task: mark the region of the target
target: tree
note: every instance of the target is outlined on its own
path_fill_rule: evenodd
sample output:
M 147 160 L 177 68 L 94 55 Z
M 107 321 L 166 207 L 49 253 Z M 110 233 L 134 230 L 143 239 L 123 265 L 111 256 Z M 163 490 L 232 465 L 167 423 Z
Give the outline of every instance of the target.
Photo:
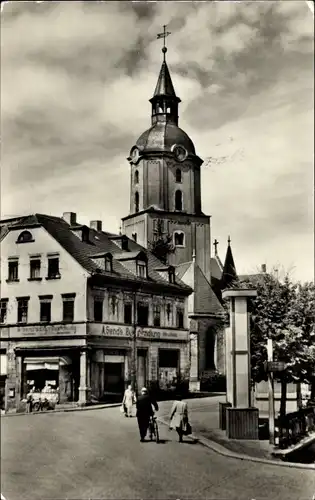
M 315 290 L 314 283 L 294 283 L 287 272 L 283 279 L 279 279 L 277 273 L 273 272 L 264 274 L 256 275 L 254 279 L 249 277 L 241 282 L 235 280 L 233 287 L 255 288 L 258 296 L 250 302 L 251 324 L 251 365 L 252 383 L 267 379 L 264 366 L 267 356 L 266 346 L 268 337 L 273 340 L 274 354 L 274 360 L 283 361 L 286 365 L 286 369 L 281 376 L 281 402 L 280 415 L 284 417 L 286 409 L 286 390 L 288 382 L 307 383 L 314 383 L 315 355 Z
M 170 254 L 175 252 L 175 248 L 172 241 L 172 236 L 165 232 L 164 234 L 162 224 L 160 220 L 157 221 L 157 226 L 154 239 L 151 241 L 149 241 L 149 249 L 159 260 L 165 264 L 169 263 L 168 262 L 168 257 Z

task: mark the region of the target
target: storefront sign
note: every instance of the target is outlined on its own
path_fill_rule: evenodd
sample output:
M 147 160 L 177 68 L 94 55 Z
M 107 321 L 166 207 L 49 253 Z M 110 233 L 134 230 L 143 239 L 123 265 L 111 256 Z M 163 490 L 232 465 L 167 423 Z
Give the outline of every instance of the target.
M 37 335 L 41 334 L 48 335 L 54 335 L 67 334 L 69 335 L 76 334 L 77 330 L 76 325 L 49 325 L 45 326 L 41 325 L 39 326 L 23 326 L 17 327 L 16 331 L 21 334 L 28 335 Z
M 145 328 L 137 327 L 136 332 L 136 337 L 138 338 L 154 340 L 154 339 L 163 340 L 171 340 L 188 341 L 188 332 L 181 330 L 173 330 L 153 328 Z M 93 335 L 97 335 L 105 337 L 119 337 L 131 339 L 134 337 L 134 329 L 132 326 L 116 325 L 95 325 L 89 325 L 89 333 Z

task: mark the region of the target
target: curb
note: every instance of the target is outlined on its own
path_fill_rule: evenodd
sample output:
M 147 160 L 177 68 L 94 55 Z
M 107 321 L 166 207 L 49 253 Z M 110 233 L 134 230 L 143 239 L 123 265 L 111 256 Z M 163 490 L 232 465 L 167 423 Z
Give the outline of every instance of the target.
M 77 407 L 63 408 L 53 410 L 33 412 L 29 413 L 25 412 L 13 413 L 1 414 L 1 418 L 22 416 L 29 415 L 27 416 L 34 415 L 47 415 L 64 412 L 87 411 L 92 410 L 96 410 L 121 406 L 121 403 L 109 403 L 109 404 L 90 406 Z
M 235 459 L 242 460 L 276 466 L 294 468 L 311 470 L 315 470 L 315 464 L 303 464 L 291 462 L 283 462 L 255 457 L 252 457 L 248 455 L 233 452 L 227 448 L 222 445 L 215 442 L 198 434 L 193 433 L 189 436 L 189 439 L 196 440 L 201 444 L 206 447 L 219 454 L 226 457 Z M 169 423 L 162 417 L 158 417 L 157 420 L 168 427 Z

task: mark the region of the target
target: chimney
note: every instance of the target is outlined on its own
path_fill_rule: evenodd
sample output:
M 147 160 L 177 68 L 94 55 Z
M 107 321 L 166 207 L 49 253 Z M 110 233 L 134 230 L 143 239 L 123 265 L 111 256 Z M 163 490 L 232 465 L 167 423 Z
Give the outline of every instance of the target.
M 261 267 L 261 271 L 262 273 L 266 273 L 266 264 L 262 264 Z
M 75 225 L 76 223 L 76 213 L 70 212 L 64 212 L 63 215 L 63 219 L 71 226 Z
M 98 231 L 102 231 L 102 221 L 100 220 L 92 220 L 94 221 L 90 221 L 90 228 L 95 230 Z

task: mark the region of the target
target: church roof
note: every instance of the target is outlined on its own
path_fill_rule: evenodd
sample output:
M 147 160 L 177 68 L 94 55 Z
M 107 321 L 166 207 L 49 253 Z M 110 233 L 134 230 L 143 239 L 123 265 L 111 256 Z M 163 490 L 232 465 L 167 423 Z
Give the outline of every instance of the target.
M 181 100 L 176 96 L 174 88 L 168 67 L 166 62 L 164 61 L 163 61 L 159 75 L 156 87 L 154 93 L 154 97 L 159 96 L 167 96 L 176 98 L 177 102 Z
M 183 281 L 194 290 L 193 294 L 188 299 L 191 305 L 190 313 L 204 315 L 204 314 L 217 315 L 221 315 L 224 311 L 222 306 L 214 291 L 213 290 L 211 285 L 198 265 L 193 259 L 192 261 L 176 266 L 176 276 Z
M 223 289 L 229 286 L 237 277 L 236 269 L 230 244 L 229 242 L 228 246 L 225 260 L 221 279 L 222 283 L 222 289 Z
M 139 138 L 136 143 L 137 147 L 143 152 L 148 151 L 166 151 L 171 152 L 171 149 L 175 144 L 184 146 L 188 153 L 195 155 L 195 148 L 193 143 L 187 134 L 174 123 L 170 122 L 157 122 L 149 129 L 144 132 Z
M 161 262 L 150 252 L 134 241 L 128 238 L 128 251 L 123 252 L 111 238 L 116 235 L 108 232 L 98 231 L 88 227 L 89 235 L 88 241 L 83 241 L 73 232 L 73 228 L 62 218 L 37 213 L 32 215 L 20 217 L 11 221 L 1 221 L 2 231 L 6 226 L 6 231 L 17 229 L 21 229 L 35 227 L 42 227 L 91 275 L 96 274 L 100 277 L 109 278 L 139 283 L 145 282 L 162 286 L 171 292 L 176 293 L 183 293 L 187 295 L 191 292 L 190 288 L 177 277 L 175 284 L 169 282 L 166 277 L 161 276 L 154 268 L 161 266 Z M 137 256 L 142 252 L 147 256 L 148 274 L 148 279 L 138 277 L 129 270 L 120 262 L 122 254 Z M 111 253 L 113 257 L 113 272 L 102 270 L 95 259 L 95 255 L 107 252 Z M 119 260 L 115 258 L 115 254 L 119 256 Z

